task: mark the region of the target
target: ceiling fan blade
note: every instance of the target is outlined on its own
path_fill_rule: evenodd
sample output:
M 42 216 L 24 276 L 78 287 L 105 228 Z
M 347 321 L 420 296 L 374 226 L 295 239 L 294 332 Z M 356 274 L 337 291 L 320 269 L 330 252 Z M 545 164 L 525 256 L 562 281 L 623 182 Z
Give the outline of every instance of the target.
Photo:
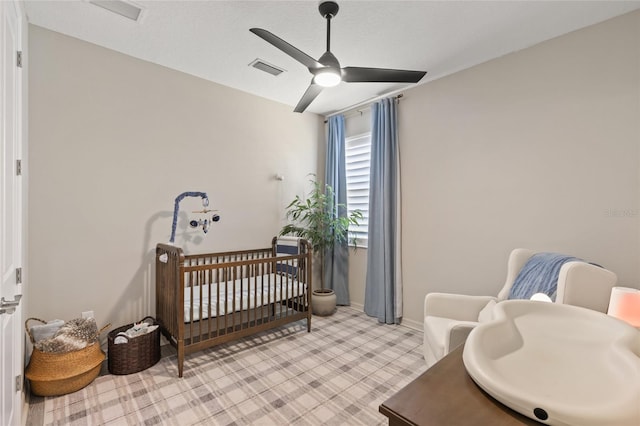
M 323 67 L 323 65 L 305 53 L 268 31 L 260 28 L 251 28 L 250 31 L 271 44 L 304 65 L 310 69 L 317 69 Z
M 312 82 L 305 92 L 300 100 L 296 106 L 293 112 L 303 112 L 311 103 L 322 91 L 323 87 Z
M 342 70 L 342 79 L 346 82 L 386 82 L 409 83 L 416 83 L 420 81 L 426 73 L 425 71 L 418 71 L 402 70 L 375 68 L 355 67 L 344 67 Z

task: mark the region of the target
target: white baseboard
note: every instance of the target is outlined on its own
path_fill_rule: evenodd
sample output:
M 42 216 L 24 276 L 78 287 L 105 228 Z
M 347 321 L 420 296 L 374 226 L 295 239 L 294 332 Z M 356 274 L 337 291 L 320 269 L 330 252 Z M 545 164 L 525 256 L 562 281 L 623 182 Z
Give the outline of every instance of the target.
M 362 304 L 351 302 L 350 306 L 344 306 L 355 310 L 356 310 L 360 312 L 364 312 L 364 305 Z
M 409 328 L 419 331 L 423 332 L 423 323 L 416 321 L 404 318 L 403 317 L 401 324 L 402 325 Z
M 409 319 L 403 318 L 400 325 L 415 330 L 423 332 L 423 323 Z M 364 312 L 364 305 L 362 304 L 351 302 L 350 306 L 342 306 L 345 308 L 349 308 L 355 310 L 359 312 Z

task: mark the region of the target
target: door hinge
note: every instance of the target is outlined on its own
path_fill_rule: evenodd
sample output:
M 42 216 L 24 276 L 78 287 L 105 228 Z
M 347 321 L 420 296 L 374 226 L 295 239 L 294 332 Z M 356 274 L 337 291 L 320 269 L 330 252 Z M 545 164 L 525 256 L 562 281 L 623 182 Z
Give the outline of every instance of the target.
M 22 391 L 23 382 L 23 378 L 22 375 L 19 375 L 15 377 L 15 382 L 16 392 L 18 391 Z
M 16 284 L 21 284 L 22 282 L 22 268 L 20 267 L 18 268 L 16 268 Z
M 16 58 L 16 63 L 17 67 L 22 68 L 22 51 L 17 51 Z
M 16 160 L 16 174 L 17 176 L 21 176 L 22 172 L 22 167 L 21 160 L 17 159 L 19 160 Z

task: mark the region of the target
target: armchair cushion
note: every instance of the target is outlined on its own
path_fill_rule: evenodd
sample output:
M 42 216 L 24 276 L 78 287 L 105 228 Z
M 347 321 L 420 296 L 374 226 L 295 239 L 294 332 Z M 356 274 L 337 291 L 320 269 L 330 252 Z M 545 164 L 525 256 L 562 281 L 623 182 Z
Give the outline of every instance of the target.
M 488 322 L 492 320 L 493 320 L 493 309 L 496 304 L 496 300 L 492 300 L 487 303 L 487 304 L 479 313 L 477 321 L 480 323 Z
M 432 316 L 427 316 L 424 320 L 424 341 L 434 342 L 432 344 L 423 346 L 425 360 L 431 365 L 448 353 L 453 349 L 465 341 L 467 336 L 478 323 L 474 321 L 461 321 L 448 318 Z

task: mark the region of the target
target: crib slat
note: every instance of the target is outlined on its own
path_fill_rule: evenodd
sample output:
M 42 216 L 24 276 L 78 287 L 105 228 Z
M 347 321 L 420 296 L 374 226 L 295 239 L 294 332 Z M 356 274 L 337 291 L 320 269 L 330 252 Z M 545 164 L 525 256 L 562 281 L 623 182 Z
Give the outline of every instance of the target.
M 245 277 L 247 277 L 248 276 L 247 271 L 247 267 L 243 267 L 245 268 L 240 268 L 240 305 L 238 308 L 240 311 L 240 327 L 241 329 L 244 322 L 242 318 L 244 311 L 244 285 Z
M 217 278 L 216 281 L 217 285 L 216 286 L 216 335 L 217 337 L 220 333 L 220 293 L 222 285 L 221 279 L 220 275 L 221 269 L 218 268 L 216 271 Z
M 264 264 L 261 264 L 261 275 L 260 282 L 261 293 L 260 314 L 260 318 L 263 319 L 265 315 L 264 312 L 264 308 L 265 304 L 264 300 L 265 296 L 265 291 L 264 274 L 265 276 Z
M 224 292 L 225 296 L 223 300 L 224 306 L 224 326 L 225 334 L 228 327 L 227 323 L 228 313 L 228 302 L 227 298 L 228 290 L 227 286 L 228 286 L 229 269 L 227 268 L 223 268 L 224 274 Z M 218 311 L 218 315 L 220 315 L 222 311 Z
M 231 315 L 232 327 L 231 327 L 233 331 L 236 331 L 236 316 L 232 314 L 237 311 L 236 310 L 236 300 L 235 296 L 236 292 L 237 270 L 237 265 L 232 268 L 232 281 L 233 285 L 232 286 L 233 290 L 231 294 L 232 300 L 232 308 L 230 313 L 226 313 Z M 237 255 L 236 257 L 236 263 L 237 261 Z
M 253 311 L 253 321 L 252 325 L 255 326 L 257 323 L 257 306 L 259 305 L 257 296 L 258 294 L 258 285 L 259 287 L 258 279 L 260 267 L 259 263 L 256 267 L 254 280 L 253 295 L 253 300 L 255 300 Z

